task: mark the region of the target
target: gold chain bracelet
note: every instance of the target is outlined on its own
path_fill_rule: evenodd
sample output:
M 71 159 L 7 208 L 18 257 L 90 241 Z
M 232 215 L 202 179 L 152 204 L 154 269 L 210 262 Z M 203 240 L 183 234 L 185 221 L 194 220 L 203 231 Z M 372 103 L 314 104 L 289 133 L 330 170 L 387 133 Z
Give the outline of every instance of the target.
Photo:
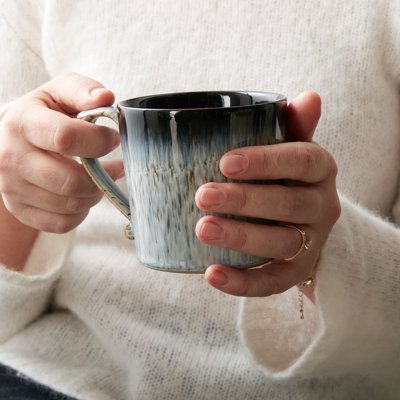
M 312 277 L 311 277 L 306 280 L 298 284 L 298 301 L 299 305 L 300 319 L 304 319 L 304 297 L 303 299 L 304 294 L 303 289 L 311 287 L 313 285 L 314 281 Z

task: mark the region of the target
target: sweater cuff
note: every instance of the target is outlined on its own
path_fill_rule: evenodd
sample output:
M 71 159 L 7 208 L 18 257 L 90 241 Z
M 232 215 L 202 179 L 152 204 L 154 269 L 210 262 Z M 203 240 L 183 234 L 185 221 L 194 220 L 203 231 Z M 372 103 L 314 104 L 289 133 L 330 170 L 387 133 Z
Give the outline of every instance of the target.
M 316 299 L 315 305 L 304 295 L 304 320 L 300 320 L 297 287 L 292 288 L 285 293 L 264 298 L 246 298 L 242 299 L 238 322 L 240 337 L 246 348 L 250 357 L 264 373 L 276 378 L 320 376 L 335 375 L 356 370 L 365 370 L 372 367 L 379 369 L 379 364 L 387 361 L 396 344 L 397 319 L 383 313 L 388 297 L 385 291 L 392 280 L 390 268 L 385 260 L 385 252 L 389 260 L 398 247 L 399 231 L 392 225 L 340 195 L 342 210 L 341 216 L 334 226 L 321 254 L 317 270 L 315 293 Z
M 44 312 L 47 307 L 50 300 L 53 289 L 60 275 L 69 246 L 71 233 L 64 235 L 58 235 L 46 233 L 40 233 L 35 242 L 28 259 L 23 272 L 17 272 L 6 268 L 0 264 L 0 343 L 5 341 Z
M 72 232 L 65 234 L 57 234 L 40 232 L 34 244 L 24 267 L 21 271 L 15 271 L 0 264 L 0 281 L 4 286 L 5 282 L 15 285 L 33 285 L 37 284 L 42 285 L 46 282 L 53 281 L 59 274 L 60 269 L 64 260 L 70 244 Z

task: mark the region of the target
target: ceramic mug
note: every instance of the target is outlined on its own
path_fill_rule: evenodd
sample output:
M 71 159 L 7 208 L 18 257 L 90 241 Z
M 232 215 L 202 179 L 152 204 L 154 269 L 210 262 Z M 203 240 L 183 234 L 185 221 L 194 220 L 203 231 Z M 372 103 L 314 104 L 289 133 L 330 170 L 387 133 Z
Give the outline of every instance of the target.
M 210 264 L 219 263 L 238 268 L 247 268 L 266 263 L 267 259 L 233 250 L 201 243 L 195 235 L 195 224 L 205 213 L 198 209 L 194 200 L 197 189 L 206 182 L 233 182 L 221 174 L 218 162 L 225 152 L 238 147 L 275 144 L 285 141 L 284 119 L 286 107 L 286 97 L 277 93 L 238 91 L 216 91 L 164 94 L 140 97 L 122 101 L 115 107 L 105 107 L 81 112 L 77 117 L 94 123 L 100 117 L 110 117 L 119 127 L 129 198 L 123 194 L 103 169 L 97 159 L 81 158 L 82 162 L 89 175 L 110 200 L 129 220 L 127 236 L 135 239 L 138 259 L 145 265 L 158 270 L 176 272 L 203 272 Z M 258 223 L 269 223 L 269 221 L 233 216 L 227 217 L 249 221 Z

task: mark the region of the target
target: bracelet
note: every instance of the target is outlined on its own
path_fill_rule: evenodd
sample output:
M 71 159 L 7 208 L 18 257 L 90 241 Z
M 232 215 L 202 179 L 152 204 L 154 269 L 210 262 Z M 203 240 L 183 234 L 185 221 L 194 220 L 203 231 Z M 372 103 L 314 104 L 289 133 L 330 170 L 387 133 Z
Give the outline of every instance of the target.
M 304 303 L 303 294 L 304 296 L 303 289 L 306 288 L 311 287 L 314 283 L 314 281 L 312 277 L 311 277 L 306 280 L 298 284 L 298 297 L 299 307 L 300 319 L 304 319 Z

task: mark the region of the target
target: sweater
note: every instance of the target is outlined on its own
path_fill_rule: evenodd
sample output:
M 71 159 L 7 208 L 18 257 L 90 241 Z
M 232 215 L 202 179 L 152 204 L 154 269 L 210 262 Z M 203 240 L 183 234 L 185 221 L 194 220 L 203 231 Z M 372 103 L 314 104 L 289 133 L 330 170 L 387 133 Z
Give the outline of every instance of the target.
M 0 362 L 58 391 L 82 400 L 173 399 L 400 399 L 400 327 L 400 203 L 398 192 L 400 153 L 400 2 L 396 0 L 356 0 L 350 1 L 230 0 L 118 1 L 17 0 L 0 2 L 0 103 L 5 113 L 10 102 L 62 72 L 73 71 L 95 78 L 115 93 L 117 100 L 158 93 L 203 90 L 250 90 L 273 91 L 287 95 L 289 100 L 303 90 L 314 89 L 322 95 L 323 114 L 313 139 L 333 155 L 340 169 L 337 180 L 342 212 L 322 251 L 317 268 L 314 304 L 304 297 L 305 320 L 300 320 L 296 288 L 264 298 L 242 298 L 230 296 L 209 287 L 201 275 L 170 274 L 148 269 L 137 260 L 134 243 L 124 237 L 125 218 L 104 199 L 92 208 L 86 220 L 70 233 L 59 235 L 41 232 L 21 273 L 0 266 Z M 105 157 L 121 157 L 119 149 Z

